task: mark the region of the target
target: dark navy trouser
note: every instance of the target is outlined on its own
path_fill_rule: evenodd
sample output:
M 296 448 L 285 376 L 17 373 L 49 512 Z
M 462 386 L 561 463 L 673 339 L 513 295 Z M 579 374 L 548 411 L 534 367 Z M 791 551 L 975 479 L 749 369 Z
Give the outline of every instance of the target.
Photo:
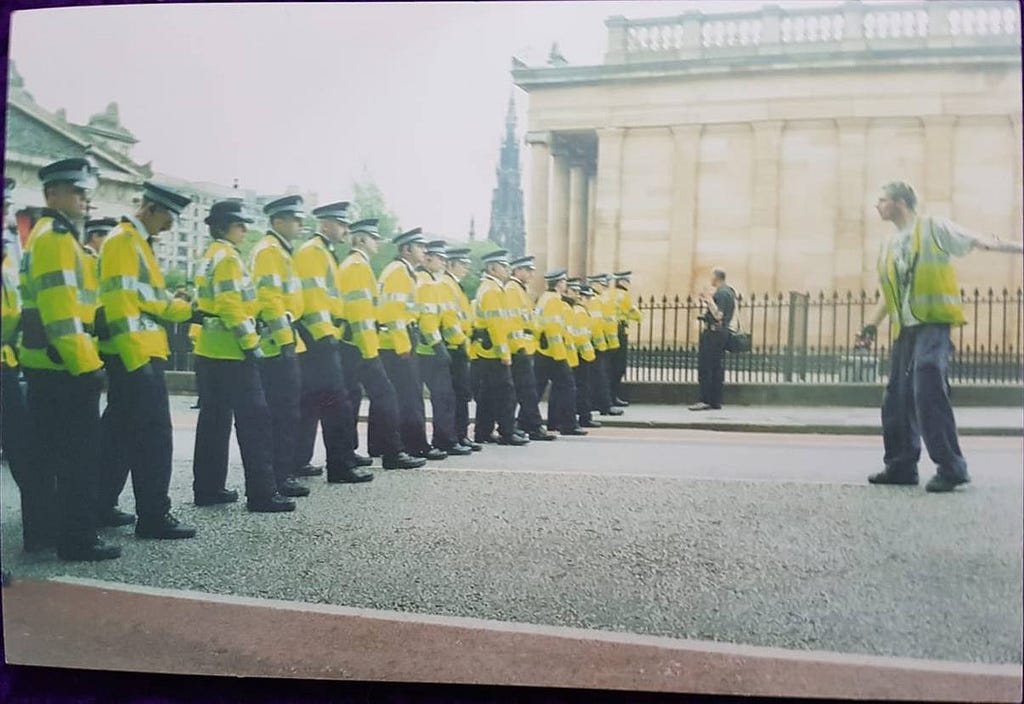
M 893 345 L 890 376 L 881 410 L 885 453 L 884 461 L 888 470 L 897 474 L 915 474 L 923 437 L 925 446 L 940 475 L 962 479 L 967 477 L 967 464 L 959 447 L 957 429 L 949 399 L 948 368 L 953 349 L 949 324 L 924 324 L 903 328 Z

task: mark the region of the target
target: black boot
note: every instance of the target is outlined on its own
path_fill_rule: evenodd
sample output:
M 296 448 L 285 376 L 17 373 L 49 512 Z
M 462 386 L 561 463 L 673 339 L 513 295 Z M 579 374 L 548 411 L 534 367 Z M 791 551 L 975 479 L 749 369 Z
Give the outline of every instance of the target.
M 236 503 L 239 497 L 237 491 L 224 489 L 221 489 L 209 494 L 195 494 L 194 500 L 195 506 L 208 506 L 220 504 Z
M 57 549 L 57 555 L 61 560 L 70 561 L 98 561 L 119 558 L 122 552 L 120 547 L 106 542 L 97 537 L 92 542 L 84 543 L 75 543 L 59 545 Z
M 97 525 L 101 527 L 117 527 L 133 525 L 136 521 L 136 517 L 134 514 L 122 511 L 115 506 L 99 511 L 97 519 Z
M 310 494 L 309 488 L 298 483 L 296 479 L 290 477 L 282 482 L 278 487 L 278 491 L 282 496 L 291 497 L 304 497 Z
M 426 459 L 411 456 L 403 451 L 394 456 L 386 456 L 382 458 L 382 467 L 387 470 L 406 469 L 413 469 L 423 467 L 426 463 Z
M 277 493 L 265 499 L 251 499 L 247 500 L 247 509 L 250 512 L 265 513 L 290 512 L 296 510 L 296 503 L 291 499 L 286 498 Z
M 295 476 L 300 477 L 313 477 L 323 475 L 323 467 L 317 465 L 307 464 L 295 470 Z
M 372 481 L 375 477 L 372 473 L 357 466 L 352 467 L 344 467 L 335 469 L 329 467 L 327 473 L 327 483 L 360 483 Z
M 196 528 L 182 524 L 178 519 L 169 513 L 162 515 L 158 517 L 141 519 L 136 523 L 135 534 L 137 538 L 148 539 L 184 539 L 193 538 L 196 533 Z

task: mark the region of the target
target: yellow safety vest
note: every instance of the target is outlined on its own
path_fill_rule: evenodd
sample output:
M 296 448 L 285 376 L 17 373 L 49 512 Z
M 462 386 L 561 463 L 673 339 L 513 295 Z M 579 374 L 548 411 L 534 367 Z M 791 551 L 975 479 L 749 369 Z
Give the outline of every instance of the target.
M 327 240 L 318 233 L 298 247 L 294 260 L 295 270 L 300 282 L 303 299 L 303 311 L 301 323 L 316 341 L 329 336 L 340 338 L 340 334 L 333 321 L 343 319 L 343 300 L 337 287 L 338 281 L 337 262 Z
M 439 308 L 440 324 L 440 332 L 446 346 L 451 349 L 455 349 L 461 347 L 466 343 L 467 337 L 460 320 L 459 302 L 457 296 L 456 290 L 450 286 L 451 277 L 445 272 L 440 272 L 434 280 L 434 291 Z
M 197 308 L 204 315 L 195 340 L 195 352 L 197 356 L 213 359 L 244 360 L 244 350 L 252 350 L 260 344 L 259 336 L 256 331 L 255 318 L 259 308 L 255 291 L 238 249 L 227 240 L 214 240 L 206 250 L 196 269 Z
M 598 351 L 603 352 L 608 350 L 608 345 L 604 330 L 605 326 L 604 321 L 602 303 L 597 297 L 593 297 L 587 300 L 585 304 L 590 317 L 589 323 L 592 341 L 594 348 Z
M 591 340 L 590 315 L 584 304 L 578 301 L 572 305 L 572 335 L 574 339 L 574 343 L 580 358 L 584 361 L 591 362 L 595 360 L 595 351 Z
M 474 303 L 472 356 L 481 359 L 499 359 L 507 361 L 511 360 L 511 351 L 509 343 L 509 332 L 507 316 L 507 304 L 504 290 L 500 281 L 486 273 L 481 280 Z
M 597 298 L 600 302 L 603 316 L 605 338 L 608 350 L 615 350 L 620 347 L 618 335 L 617 304 L 615 298 L 613 289 L 609 288 L 602 292 Z
M 513 353 L 521 349 L 525 350 L 527 354 L 535 354 L 537 350 L 535 310 L 525 286 L 518 279 L 510 278 L 505 285 L 505 290 L 509 308 L 510 338 L 510 345 Z
M 378 317 L 381 327 L 379 336 L 381 349 L 389 349 L 400 355 L 410 352 L 412 348 L 412 341 L 409 336 L 408 325 L 416 323 L 418 316 L 416 297 L 416 284 L 415 271 L 403 259 L 397 258 L 385 267 L 380 276 L 380 306 Z
M 18 289 L 18 274 L 14 258 L 5 253 L 2 262 L 2 333 L 0 337 L 2 341 L 2 351 L 0 351 L 0 360 L 4 366 L 11 368 L 16 367 L 18 363 L 15 351 L 18 329 L 21 318 L 21 301 Z
M 615 292 L 617 319 L 619 323 L 640 321 L 642 317 L 639 310 L 635 305 L 631 293 L 627 290 L 616 287 Z
M 259 306 L 258 318 L 266 327 L 260 331 L 260 346 L 265 357 L 279 357 L 281 347 L 291 343 L 296 344 L 296 352 L 305 352 L 305 346 L 302 340 L 294 334 L 291 323 L 302 317 L 304 302 L 300 282 L 295 274 L 290 244 L 271 230 L 257 243 L 252 252 L 252 270 Z
M 472 305 L 460 283 L 451 272 L 446 271 L 441 280 L 447 292 L 444 296 L 444 305 L 451 307 L 449 312 L 454 312 L 456 325 L 460 334 L 456 333 L 452 326 L 451 318 L 448 314 L 442 313 L 442 333 L 449 348 L 454 349 L 466 344 L 472 334 L 473 324 L 473 310 Z M 468 357 L 473 358 L 472 345 L 466 345 Z
M 347 331 L 342 338 L 344 342 L 356 345 L 364 359 L 372 359 L 378 356 L 380 345 L 377 328 L 376 312 L 378 284 L 367 256 L 361 250 L 353 249 L 346 257 L 338 268 L 338 279 L 337 286 L 343 298 L 343 310 L 344 318 L 347 323 Z
M 441 332 L 441 312 L 439 287 L 433 276 L 427 271 L 421 270 L 417 272 L 416 291 L 416 300 L 418 315 L 418 323 L 421 339 L 417 341 L 416 348 L 417 354 L 431 356 L 435 354 L 433 346 L 444 341 Z
M 546 291 L 539 297 L 536 308 L 536 315 L 538 335 L 540 339 L 539 353 L 557 361 L 567 360 L 568 355 L 566 340 L 567 336 L 567 328 L 566 313 L 571 310 L 568 305 L 564 303 L 558 293 L 551 291 Z

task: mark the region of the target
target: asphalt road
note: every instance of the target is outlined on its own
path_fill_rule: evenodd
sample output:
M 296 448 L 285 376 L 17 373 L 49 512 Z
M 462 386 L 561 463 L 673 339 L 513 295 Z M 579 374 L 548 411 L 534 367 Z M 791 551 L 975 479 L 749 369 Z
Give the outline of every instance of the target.
M 431 464 L 427 471 L 382 472 L 367 486 L 328 486 L 321 480 L 306 480 L 314 489 L 293 515 L 251 516 L 240 505 L 198 509 L 189 502 L 194 412 L 176 406 L 176 469 L 171 488 L 176 514 L 200 528 L 197 540 L 172 543 L 139 542 L 125 528 L 106 532 L 126 548 L 122 559 L 100 564 L 63 564 L 51 557 L 21 555 L 16 492 L 6 469 L 2 481 L 4 561 L 16 576 L 66 575 L 213 592 L 806 649 L 1000 663 L 1022 662 L 1022 441 L 1018 438 L 964 438 L 963 444 L 975 483 L 953 495 L 927 495 L 922 488 L 869 487 L 863 477 L 880 465 L 880 439 L 601 428 L 588 436 L 516 448 L 490 446 L 472 457 Z M 242 488 L 236 449 L 228 485 Z M 130 490 L 122 498 L 122 507 L 131 507 Z

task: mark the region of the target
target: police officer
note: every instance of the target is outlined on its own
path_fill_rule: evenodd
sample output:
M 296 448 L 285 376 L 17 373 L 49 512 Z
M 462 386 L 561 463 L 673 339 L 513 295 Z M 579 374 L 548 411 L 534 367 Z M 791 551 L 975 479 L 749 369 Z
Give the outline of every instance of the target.
M 353 447 L 357 442 L 356 426 L 362 393 L 360 385 L 365 389 L 370 401 L 370 426 L 375 434 L 373 441 L 369 442 L 370 452 L 382 456 L 382 466 L 386 469 L 411 469 L 422 467 L 426 462 L 425 458 L 412 457 L 404 451 L 399 429 L 399 410 L 395 389 L 388 377 L 381 360 L 377 316 L 378 283 L 370 264 L 370 257 L 376 254 L 381 239 L 377 219 L 364 219 L 352 224 L 350 230 L 351 250 L 338 267 L 337 287 L 343 299 L 342 318 L 336 321 L 341 333 L 342 344 L 341 348 L 342 362 L 345 369 L 350 404 L 353 409 L 352 426 Z
M 302 383 L 300 434 L 297 449 L 296 468 L 307 467 L 312 454 L 318 420 L 322 426 L 327 458 L 327 482 L 332 483 L 359 483 L 372 481 L 373 475 L 359 467 L 354 457 L 355 447 L 353 413 L 342 368 L 340 335 L 334 321 L 343 318 L 343 302 L 338 287 L 337 264 L 333 250 L 347 234 L 348 218 L 347 214 L 348 202 L 337 202 L 315 208 L 312 214 L 320 221 L 317 232 L 297 249 L 295 267 L 300 280 L 304 302 L 302 316 L 295 326 L 307 349 L 299 355 Z
M 293 242 L 300 233 L 304 216 L 302 196 L 289 195 L 267 203 L 263 211 L 269 217 L 270 229 L 252 250 L 252 271 L 259 307 L 256 324 L 260 331 L 260 345 L 263 356 L 258 362 L 265 395 L 271 410 L 273 445 L 273 460 L 278 492 L 287 497 L 302 497 L 309 495 L 309 490 L 294 479 L 295 461 L 295 439 L 300 420 L 300 370 L 297 354 L 306 350 L 303 341 L 295 333 L 291 324 L 303 315 L 303 294 L 293 265 Z
M 615 309 L 617 324 L 618 349 L 614 351 L 612 381 L 610 390 L 617 406 L 628 406 L 622 387 L 622 380 L 626 372 L 628 357 L 628 327 L 631 322 L 638 322 L 641 318 L 641 314 L 635 305 L 630 291 L 631 279 L 631 271 L 619 271 L 612 274 L 614 285 L 612 292 L 612 297 L 615 303 Z
M 552 386 L 548 404 L 548 427 L 564 435 L 586 435 L 587 431 L 576 427 L 575 412 L 575 389 L 573 375 L 569 364 L 568 337 L 568 319 L 571 309 L 562 299 L 567 287 L 567 274 L 565 270 L 555 270 L 544 275 L 547 289 L 538 299 L 536 309 L 539 335 L 539 354 L 535 362 L 536 387 L 539 396 L 543 396 L 549 382 Z
M 96 169 L 88 159 L 74 158 L 55 162 L 42 168 L 38 175 L 43 184 L 46 206 L 30 234 L 21 264 L 20 288 L 23 304 L 23 330 L 19 359 L 28 379 L 28 406 L 34 434 L 33 443 L 39 462 L 40 506 L 50 506 L 55 477 L 57 518 L 56 536 L 58 557 L 65 560 L 100 560 L 120 557 L 121 549 L 98 538 L 95 525 L 95 495 L 98 472 L 99 432 L 99 395 L 106 381 L 96 343 L 83 321 L 83 314 L 90 314 L 94 306 L 82 284 L 83 271 L 88 265 L 77 231 L 86 209 L 87 193 L 98 185 Z M 54 442 L 54 433 L 60 433 L 60 442 Z
M 101 313 L 97 314 L 99 345 L 109 376 L 109 388 L 104 416 L 102 443 L 112 446 L 124 461 L 100 468 L 99 508 L 113 511 L 125 482 L 124 468 L 130 468 L 138 518 L 135 531 L 138 538 L 177 539 L 194 537 L 196 529 L 183 525 L 170 512 L 169 488 L 173 454 L 173 436 L 165 374 L 169 350 L 164 322 L 185 322 L 191 318 L 191 305 L 183 299 L 170 297 L 150 244 L 155 237 L 170 229 L 191 199 L 167 188 L 146 181 L 141 204 L 134 216 L 125 216 L 105 240 L 100 258 Z
M 474 325 L 472 335 L 472 368 L 476 406 L 475 439 L 477 443 L 491 442 L 504 445 L 521 446 L 530 443 L 527 437 L 515 433 L 515 391 L 511 373 L 512 358 L 508 337 L 507 304 L 503 286 L 509 275 L 507 250 L 499 249 L 482 256 L 484 270 L 474 303 Z M 496 423 L 498 430 L 497 438 L 492 433 Z
M 230 200 L 213 203 L 205 220 L 213 240 L 198 263 L 196 271 L 197 302 L 195 320 L 200 324 L 195 345 L 197 386 L 203 400 L 199 410 L 193 464 L 195 505 L 202 506 L 232 503 L 238 500 L 237 492 L 226 488 L 229 445 L 233 416 L 243 467 L 248 511 L 270 513 L 294 511 L 296 502 L 279 495 L 273 465 L 272 422 L 256 361 L 262 356 L 254 317 L 259 308 L 252 283 L 238 248 L 253 220 L 246 214 L 240 201 Z
M 447 257 L 447 249 L 444 241 L 437 240 L 427 243 L 424 261 L 417 273 L 417 284 L 416 295 L 419 314 L 418 323 L 420 339 L 416 345 L 417 362 L 423 383 L 429 388 L 432 409 L 433 447 L 444 451 L 450 455 L 468 455 L 472 452 L 470 448 L 461 444 L 455 430 L 455 399 L 451 371 L 451 358 L 442 333 L 442 286 L 438 278 L 444 270 Z M 447 314 L 448 334 L 458 340 L 462 333 L 454 317 Z
M 416 356 L 412 354 L 413 345 L 419 343 L 418 316 L 416 297 L 416 268 L 424 260 L 426 243 L 421 228 L 415 228 L 392 239 L 398 250 L 398 256 L 383 269 L 380 279 L 380 344 L 382 361 L 396 392 L 399 407 L 400 429 L 403 445 L 412 455 L 431 460 L 443 460 L 448 456 L 445 451 L 430 446 L 426 438 L 424 402 Z M 373 449 L 375 436 L 380 428 L 375 417 L 371 414 L 369 428 L 369 444 Z
M 531 440 L 546 441 L 555 440 L 557 436 L 545 429 L 539 409 L 539 399 L 535 384 L 534 357 L 537 347 L 535 332 L 535 309 L 527 288 L 535 272 L 535 257 L 527 255 L 510 262 L 511 275 L 504 287 L 509 314 L 510 344 L 512 355 L 512 374 L 519 410 L 516 424 Z
M 591 314 L 599 319 L 599 327 L 604 345 L 596 348 L 596 365 L 591 380 L 592 399 L 595 409 L 603 415 L 619 416 L 623 414 L 623 410 L 611 392 L 611 385 L 613 370 L 613 359 L 620 346 L 613 302 L 609 301 L 607 294 L 610 278 L 608 273 L 586 277 L 595 293 L 592 303 Z
M 460 444 L 474 451 L 480 451 L 483 446 L 469 439 L 469 403 L 472 398 L 472 387 L 470 375 L 470 367 L 472 355 L 470 342 L 473 326 L 473 308 L 461 284 L 472 262 L 469 248 L 449 249 L 445 273 L 441 276 L 442 320 L 442 331 L 451 359 L 451 374 L 455 400 L 455 431 Z
M 576 393 L 575 400 L 576 428 L 592 427 L 600 427 L 600 423 L 593 422 L 590 393 L 591 372 L 595 361 L 595 351 L 591 341 L 590 317 L 582 299 L 584 286 L 580 278 L 569 279 L 565 299 L 571 309 L 569 317 L 569 335 L 576 353 L 577 364 L 572 366 Z M 592 292 L 590 288 L 585 288 Z

